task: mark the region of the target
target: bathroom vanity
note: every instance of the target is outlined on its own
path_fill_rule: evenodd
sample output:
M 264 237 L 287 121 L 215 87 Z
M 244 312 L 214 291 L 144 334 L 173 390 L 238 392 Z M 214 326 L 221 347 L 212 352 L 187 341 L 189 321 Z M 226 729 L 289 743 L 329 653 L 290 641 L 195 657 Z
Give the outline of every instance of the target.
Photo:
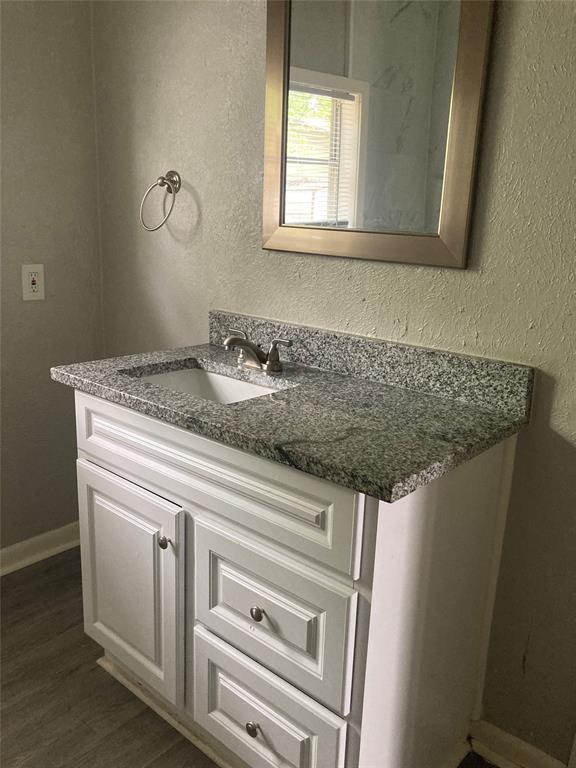
M 484 666 L 514 452 L 514 435 L 528 418 L 533 373 L 525 367 L 215 312 L 210 317 L 210 345 L 54 368 L 52 377 L 75 388 L 85 631 L 105 648 L 101 665 L 223 766 L 318 768 L 455 768 L 466 752 L 470 720 L 480 717 Z M 283 371 L 272 377 L 236 366 L 236 354 L 221 347 L 229 328 L 241 328 L 259 344 L 278 336 L 294 341 Z

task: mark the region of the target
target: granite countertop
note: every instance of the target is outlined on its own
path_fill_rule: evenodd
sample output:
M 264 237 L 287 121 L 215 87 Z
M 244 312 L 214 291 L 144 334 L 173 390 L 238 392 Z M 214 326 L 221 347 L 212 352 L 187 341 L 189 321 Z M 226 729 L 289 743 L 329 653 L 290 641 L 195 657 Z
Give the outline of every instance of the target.
M 397 500 L 518 431 L 528 420 L 533 377 L 533 370 L 516 364 L 475 358 L 250 318 L 221 312 L 210 313 L 210 337 L 214 343 L 51 368 L 52 379 L 228 445 L 295 468 L 389 502 Z M 230 404 L 218 404 L 141 380 L 141 376 L 196 367 L 274 388 L 274 393 Z M 229 327 L 246 327 L 255 341 L 280 335 L 293 337 L 292 361 L 285 362 L 282 375 L 272 377 L 257 371 L 239 370 L 236 366 L 237 352 L 228 352 L 218 343 Z M 304 356 L 304 350 L 317 356 L 327 367 L 315 368 L 295 358 Z M 355 366 L 363 375 L 329 369 L 338 364 L 344 348 L 347 367 Z M 391 378 L 390 354 L 396 362 L 393 372 L 406 386 L 384 380 Z M 414 388 L 420 375 L 424 385 Z M 367 368 L 366 356 L 374 358 Z

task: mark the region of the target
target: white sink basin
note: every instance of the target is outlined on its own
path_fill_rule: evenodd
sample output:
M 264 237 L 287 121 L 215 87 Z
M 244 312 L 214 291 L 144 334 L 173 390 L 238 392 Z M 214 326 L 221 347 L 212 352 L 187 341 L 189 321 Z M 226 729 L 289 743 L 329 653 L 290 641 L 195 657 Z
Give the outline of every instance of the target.
M 252 383 L 231 378 L 226 376 L 195 368 L 155 374 L 141 377 L 141 381 L 148 382 L 168 389 L 187 393 L 197 398 L 224 404 L 232 403 L 257 397 L 277 391 L 273 388 L 257 385 Z

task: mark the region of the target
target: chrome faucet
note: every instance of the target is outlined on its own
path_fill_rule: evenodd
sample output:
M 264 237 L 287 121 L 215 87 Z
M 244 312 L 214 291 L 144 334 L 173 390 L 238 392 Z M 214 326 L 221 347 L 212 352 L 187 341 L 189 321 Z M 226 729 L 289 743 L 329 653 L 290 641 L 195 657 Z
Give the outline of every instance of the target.
M 283 339 L 272 339 L 267 353 L 258 345 L 248 339 L 247 335 L 244 331 L 235 329 L 229 329 L 229 336 L 225 339 L 224 344 L 225 349 L 230 350 L 238 349 L 239 351 L 237 362 L 239 368 L 252 368 L 264 371 L 269 374 L 274 374 L 282 372 L 282 367 L 279 355 L 278 346 L 280 345 L 288 347 L 292 346 L 292 341 Z

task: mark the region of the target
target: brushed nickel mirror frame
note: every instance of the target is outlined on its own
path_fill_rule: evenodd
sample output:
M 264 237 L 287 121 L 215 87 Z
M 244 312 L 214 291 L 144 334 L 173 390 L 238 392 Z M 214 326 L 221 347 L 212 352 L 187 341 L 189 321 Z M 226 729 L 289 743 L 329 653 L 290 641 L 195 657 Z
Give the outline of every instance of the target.
M 438 234 L 392 233 L 292 226 L 282 224 L 283 210 L 285 124 L 285 106 L 287 102 L 287 74 L 289 63 L 290 0 L 267 0 L 267 44 L 264 171 L 263 198 L 263 249 L 444 267 L 465 268 L 468 232 L 473 190 L 476 155 L 493 7 L 493 0 L 461 0 L 461 14 L 458 45 L 451 100 Z

